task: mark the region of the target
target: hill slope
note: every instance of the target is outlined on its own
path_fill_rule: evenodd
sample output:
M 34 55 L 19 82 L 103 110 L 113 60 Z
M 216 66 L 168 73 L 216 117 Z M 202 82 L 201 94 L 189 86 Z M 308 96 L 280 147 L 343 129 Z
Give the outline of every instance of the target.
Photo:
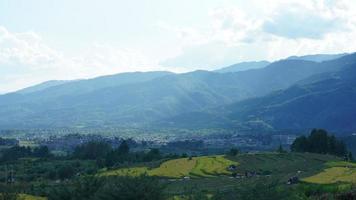
M 175 126 L 180 126 L 201 127 L 205 126 L 218 127 L 233 127 L 237 128 L 246 127 L 256 127 L 262 130 L 270 129 L 275 130 L 287 129 L 294 130 L 306 129 L 320 127 L 336 131 L 351 131 L 356 130 L 356 126 L 354 122 L 356 118 L 356 53 L 334 61 L 324 62 L 325 66 L 329 65 L 332 63 L 339 67 L 339 71 L 328 72 L 311 76 L 284 90 L 277 91 L 265 96 L 257 98 L 252 98 L 229 105 L 220 107 L 202 112 L 187 113 L 167 120 L 170 124 L 175 123 Z
M 40 84 L 25 88 L 18 91 L 16 93 L 24 94 L 33 93 L 31 92 L 36 92 L 47 89 L 48 88 L 57 86 L 71 82 L 72 81 L 60 80 L 51 80 L 53 81 L 48 81 L 41 83 Z
M 286 90 L 274 93 L 265 97 L 260 98 L 238 103 L 227 108 L 232 111 L 228 118 L 235 120 L 247 121 L 254 120 L 260 120 L 278 129 L 301 129 L 318 127 L 322 127 L 330 130 L 341 131 L 347 131 L 356 130 L 356 126 L 354 122 L 356 119 L 356 63 L 339 72 L 328 74 L 325 79 L 313 83 L 301 85 L 296 85 Z
M 128 126 L 144 126 L 160 119 L 171 118 L 180 114 L 206 110 L 212 108 L 255 97 L 266 95 L 273 91 L 284 89 L 313 75 L 340 70 L 348 62 L 355 61 L 351 55 L 336 60 L 319 63 L 301 60 L 284 60 L 273 63 L 264 68 L 233 73 L 219 73 L 204 71 L 198 71 L 182 74 L 175 74 L 164 72 L 126 73 L 117 75 L 100 77 L 93 79 L 71 82 L 47 88 L 34 92 L 24 94 L 14 93 L 0 96 L 0 128 L 40 127 L 98 127 L 127 125 Z
M 297 56 L 292 56 L 287 58 L 287 59 L 294 60 L 302 60 L 309 61 L 320 62 L 334 60 L 342 57 L 347 55 L 347 53 L 342 53 L 340 54 L 317 54 L 313 55 Z
M 235 72 L 244 71 L 252 69 L 258 69 L 263 68 L 270 64 L 270 62 L 266 61 L 255 61 L 251 62 L 245 62 L 239 63 L 226 67 L 216 70 L 214 71 L 217 72 L 222 73 Z

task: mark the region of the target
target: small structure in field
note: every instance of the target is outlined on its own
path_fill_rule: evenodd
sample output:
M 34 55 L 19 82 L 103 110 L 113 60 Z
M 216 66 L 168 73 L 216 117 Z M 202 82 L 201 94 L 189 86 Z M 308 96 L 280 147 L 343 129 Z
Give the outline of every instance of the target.
M 253 177 L 257 176 L 257 172 L 255 171 L 245 171 L 245 177 L 249 178 L 247 177 Z
M 228 170 L 231 171 L 236 171 L 237 170 L 237 166 L 235 165 L 229 165 Z
M 235 175 L 235 179 L 236 178 L 240 179 L 245 177 L 244 176 L 243 174 L 236 173 Z
M 288 185 L 297 184 L 299 182 L 299 178 L 295 176 L 294 176 L 290 178 L 289 178 L 287 182 Z

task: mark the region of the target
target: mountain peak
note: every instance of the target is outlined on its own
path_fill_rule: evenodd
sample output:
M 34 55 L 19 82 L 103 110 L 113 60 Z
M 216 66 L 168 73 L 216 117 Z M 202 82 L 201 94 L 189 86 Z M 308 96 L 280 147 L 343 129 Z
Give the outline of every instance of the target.
M 301 60 L 317 62 L 321 62 L 333 60 L 340 58 L 349 54 L 346 53 L 342 53 L 338 54 L 315 54 L 311 55 L 297 56 L 291 56 L 285 59 L 288 60 Z
M 244 71 L 254 69 L 258 69 L 263 68 L 270 64 L 270 62 L 266 61 L 252 61 L 250 62 L 243 62 L 231 65 L 220 69 L 214 70 L 214 72 L 224 73 L 235 72 Z

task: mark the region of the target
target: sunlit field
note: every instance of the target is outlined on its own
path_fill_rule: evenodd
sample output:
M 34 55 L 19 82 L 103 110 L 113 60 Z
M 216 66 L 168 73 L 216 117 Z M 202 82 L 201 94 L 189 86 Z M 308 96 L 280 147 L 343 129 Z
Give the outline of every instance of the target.
M 156 168 L 151 169 L 147 167 L 135 167 L 125 168 L 114 170 L 105 171 L 100 174 L 102 176 L 108 176 L 112 175 L 125 176 L 123 175 L 137 176 L 141 174 L 147 174 L 151 176 L 167 177 L 172 178 L 181 178 L 186 176 L 199 177 L 208 177 L 222 175 L 228 175 L 232 173 L 226 169 L 231 165 L 238 165 L 238 162 L 232 161 L 228 159 L 223 156 L 219 155 L 220 156 L 207 156 L 188 158 L 184 158 L 176 159 L 164 162 L 160 166 Z
M 304 181 L 311 183 L 324 184 L 328 184 L 341 182 L 348 183 L 356 183 L 356 165 L 355 163 L 343 162 L 330 162 L 325 165 L 330 168 L 328 168 L 321 172 L 313 176 L 304 179 Z

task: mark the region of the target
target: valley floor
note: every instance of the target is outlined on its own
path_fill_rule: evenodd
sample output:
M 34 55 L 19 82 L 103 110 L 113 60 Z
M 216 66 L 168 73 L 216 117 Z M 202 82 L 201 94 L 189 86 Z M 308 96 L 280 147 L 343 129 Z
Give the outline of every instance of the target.
M 158 177 L 165 186 L 164 192 L 169 199 L 189 199 L 191 195 L 201 194 L 210 200 L 217 195 L 222 195 L 224 199 L 233 199 L 232 196 L 245 191 L 260 187 L 263 189 L 265 187 L 279 188 L 278 191 L 288 191 L 297 192 L 310 195 L 307 199 L 313 199 L 314 191 L 335 192 L 344 192 L 352 189 L 352 185 L 356 182 L 356 164 L 342 161 L 337 157 L 329 155 L 324 155 L 308 153 L 269 153 L 246 153 L 235 156 L 221 155 L 193 157 L 174 159 L 116 168 L 110 169 L 103 168 L 93 175 L 98 178 L 113 177 L 120 177 L 124 176 L 139 177 L 143 174 L 154 177 Z M 27 200 L 44 200 L 44 198 L 27 195 L 20 195 L 21 198 Z M 287 182 L 292 177 L 298 177 L 298 182 L 288 185 Z M 90 162 L 80 163 L 75 164 L 87 168 L 91 166 Z M 33 170 L 27 164 L 27 169 L 19 173 L 25 173 Z M 39 181 L 34 179 L 34 183 L 30 181 L 26 184 L 35 184 Z M 59 166 L 61 162 L 69 162 L 67 161 L 57 161 L 55 165 Z M 56 182 L 46 181 L 50 185 L 55 185 Z M 42 181 L 46 178 L 43 176 Z

